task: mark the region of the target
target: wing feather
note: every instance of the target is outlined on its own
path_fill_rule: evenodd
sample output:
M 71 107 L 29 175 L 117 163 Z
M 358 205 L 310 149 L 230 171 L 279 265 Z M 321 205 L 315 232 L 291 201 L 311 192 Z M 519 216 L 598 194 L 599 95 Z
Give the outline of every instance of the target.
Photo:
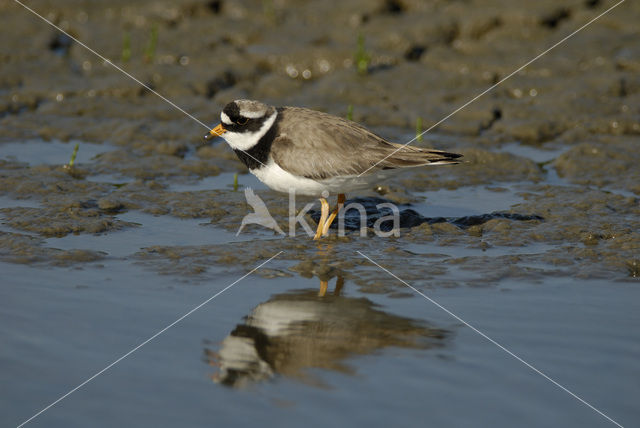
M 391 143 L 376 135 L 354 122 L 324 113 L 308 109 L 292 107 L 285 107 L 279 110 L 280 116 L 278 134 L 271 147 L 271 153 L 275 162 L 283 169 L 293 174 L 314 179 L 324 179 L 336 176 L 357 175 L 371 168 L 366 174 L 373 173 L 381 169 L 390 169 L 412 167 L 433 164 L 457 163 L 458 154 Z

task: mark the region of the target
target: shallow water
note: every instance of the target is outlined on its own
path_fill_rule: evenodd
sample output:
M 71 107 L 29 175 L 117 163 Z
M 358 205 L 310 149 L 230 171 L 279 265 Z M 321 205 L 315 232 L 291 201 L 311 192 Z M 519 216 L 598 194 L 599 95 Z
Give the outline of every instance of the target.
M 281 246 L 285 253 L 198 310 L 31 422 L 34 426 L 62 426 L 73 420 L 82 425 L 112 426 L 142 420 L 155 426 L 202 425 L 214 420 L 225 425 L 260 419 L 279 426 L 323 426 L 338 418 L 352 425 L 383 426 L 427 421 L 435 425 L 514 426 L 526 420 L 528 425 L 608 426 L 608 421 L 460 321 L 370 264 L 354 251 L 359 250 L 379 261 L 440 304 L 623 425 L 638 418 L 634 397 L 640 394 L 638 360 L 640 354 L 637 306 L 640 290 L 628 281 L 582 280 L 543 258 L 557 250 L 557 243 L 512 240 L 511 245 L 481 245 L 475 241 L 420 240 L 403 231 L 401 251 L 409 265 L 401 265 L 388 242 L 381 240 L 387 255 L 369 241 L 355 241 L 338 250 L 322 244 L 316 250 L 296 255 L 296 242 L 257 228 L 239 234 L 206 218 L 184 218 L 127 210 L 113 215 L 129 227 L 99 234 L 71 234 L 41 240 L 41 251 L 97 250 L 99 259 L 65 267 L 0 262 L 3 274 L 0 336 L 2 340 L 0 383 L 12 386 L 0 405 L 4 425 L 18 424 L 236 280 L 266 257 L 258 256 L 244 268 L 211 260 L 206 254 L 246 256 L 263 241 L 266 253 Z M 527 183 L 502 183 L 498 186 L 479 185 L 413 193 L 410 207 L 423 216 L 451 218 L 521 210 L 533 188 Z M 202 179 L 192 178 L 166 186 L 166 192 L 202 198 L 212 189 L 233 196 L 233 173 L 227 172 Z M 271 193 L 250 174 L 238 176 L 239 190 L 251 186 L 266 198 Z M 42 203 L 3 195 L 0 208 L 21 206 L 42 209 Z M 109 174 L 92 178 L 94 182 L 134 184 L 131 180 Z M 296 267 L 296 261 L 321 263 L 309 270 Z M 546 162 L 552 158 L 527 149 L 534 160 Z M 4 223 L 1 230 L 11 235 L 22 231 Z M 523 156 L 518 145 L 511 145 L 508 150 Z M 54 142 L 54 152 L 69 148 Z M 31 164 L 33 156 L 15 153 Z
M 325 298 L 317 297 L 319 280 L 297 277 L 269 279 L 250 276 L 35 420 L 33 426 L 60 426 L 73 419 L 78 425 L 111 426 L 142 420 L 155 426 L 202 425 L 215 421 L 223 425 L 258 419 L 280 426 L 323 426 L 336 418 L 350 424 L 378 426 L 426 421 L 434 425 L 515 426 L 526 420 L 530 426 L 553 425 L 608 426 L 606 420 L 420 296 L 400 299 L 360 292 L 347 280 L 338 297 L 333 296 L 334 279 Z M 218 280 L 192 285 L 177 277 L 153 274 L 124 260 L 110 260 L 98 267 L 45 269 L 2 263 L 3 280 L 0 334 L 3 338 L 1 382 L 12 390 L 2 401 L 3 424 L 14 426 L 235 280 L 235 275 L 221 275 Z M 436 281 L 424 293 L 624 425 L 638 417 L 635 399 L 640 391 L 637 360 L 640 355 L 637 302 L 640 291 L 631 284 L 573 280 L 565 277 L 536 284 L 508 280 L 489 288 L 441 288 Z M 250 313 L 252 327 L 261 331 L 269 346 L 269 375 L 244 378 L 240 389 L 230 389 L 212 381 L 221 369 L 208 364 L 207 351 L 226 353 L 223 368 L 231 357 L 252 359 L 224 348 L 230 334 L 241 326 Z M 437 337 L 412 340 L 408 322 L 418 334 L 437 330 Z M 314 352 L 314 340 L 330 347 L 311 360 L 306 352 Z M 354 339 L 353 334 L 369 337 L 368 344 Z M 406 334 L 409 345 L 397 344 Z M 332 313 L 332 305 L 339 305 L 340 313 Z M 117 405 L 118 412 L 107 411 Z
M 47 263 L 0 263 L 3 274 L 0 311 L 2 341 L 0 383 L 12 386 L 0 404 L 3 424 L 15 426 L 214 295 L 279 249 L 285 253 L 237 284 L 32 421 L 33 426 L 66 426 L 71 419 L 79 425 L 112 426 L 138 421 L 157 426 L 200 426 L 214 421 L 225 426 L 262 419 L 275 426 L 323 426 L 337 419 L 354 426 L 412 425 L 417 419 L 439 426 L 514 426 L 526 420 L 528 425 L 609 426 L 607 420 L 431 302 L 364 260 L 355 250 L 371 256 L 432 299 L 574 393 L 624 425 L 639 417 L 634 397 L 640 394 L 638 301 L 640 292 L 633 282 L 575 278 L 570 267 L 553 262 L 558 243 L 525 239 L 487 245 L 445 227 L 438 239 L 405 229 L 397 241 L 352 238 L 351 243 L 311 245 L 307 238 L 283 238 L 258 227 L 235 234 L 238 221 L 248 208 L 242 203 L 229 228 L 206 218 L 178 217 L 129 209 L 111 214 L 127 228 L 94 234 L 81 233 L 43 239 L 37 244 L 41 251 L 67 251 L 68 266 L 56 267 Z M 525 203 L 540 189 L 518 182 L 413 192 L 410 207 L 423 216 L 453 218 L 498 212 L 535 213 Z M 196 199 L 208 198 L 212 189 L 223 193 L 215 199 L 242 201 L 242 188 L 254 187 L 271 207 L 283 198 L 265 189 L 252 175 L 238 175 L 239 192 L 233 192 L 233 173 L 226 172 L 202 179 L 190 177 L 162 188 L 163 193 Z M 53 203 L 2 195 L 0 208 L 23 207 L 42 209 Z M 119 175 L 92 176 L 95 183 L 136 183 Z M 73 251 L 97 251 L 95 261 L 76 261 Z M 3 221 L 2 232 L 16 236 L 26 233 Z M 518 222 L 499 219 L 500 224 L 515 228 Z M 242 264 L 226 257 L 247 258 Z
M 458 217 L 482 214 L 497 211 L 507 211 L 513 206 L 523 201 L 512 188 L 507 187 L 503 187 L 498 191 L 479 186 L 462 187 L 455 190 L 441 190 L 417 193 L 415 194 L 426 198 L 426 202 L 416 205 L 415 209 L 425 216 L 434 217 L 450 217 L 454 216 Z
M 132 255 L 143 247 L 160 246 L 171 246 L 202 245 L 213 242 L 240 242 L 249 238 L 241 235 L 237 237 L 232 233 L 212 227 L 201 219 L 178 219 L 166 216 L 155 216 L 134 211 L 118 215 L 119 220 L 135 223 L 140 226 L 107 234 L 89 235 L 68 235 L 62 238 L 50 238 L 45 241 L 45 245 L 55 248 L 67 250 L 85 248 L 98 248 L 113 257 L 124 257 Z
M 221 173 L 220 175 L 202 178 L 190 183 L 171 184 L 168 188 L 172 191 L 179 192 L 184 192 L 188 191 L 193 192 L 198 191 L 215 189 L 222 190 L 234 189 L 234 173 Z M 238 174 L 237 182 L 239 190 L 247 187 L 256 190 L 265 190 L 269 189 L 252 174 Z
M 1 144 L 0 159 L 21 162 L 25 162 L 31 165 L 39 165 L 46 164 L 63 165 L 68 163 L 74 150 L 75 144 L 79 144 L 79 148 L 75 160 L 76 163 L 85 163 L 90 161 L 96 156 L 110 150 L 110 146 L 103 144 L 92 144 L 82 141 L 72 141 L 68 142 L 33 140 L 29 141 L 7 143 Z

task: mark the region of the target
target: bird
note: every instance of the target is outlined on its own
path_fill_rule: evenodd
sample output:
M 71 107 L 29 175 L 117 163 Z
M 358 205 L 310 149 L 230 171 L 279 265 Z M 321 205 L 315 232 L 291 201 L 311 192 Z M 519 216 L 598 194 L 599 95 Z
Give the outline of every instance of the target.
M 431 165 L 456 164 L 462 155 L 439 150 L 422 148 L 390 142 L 353 121 L 311 109 L 300 107 L 274 107 L 256 100 L 240 99 L 227 103 L 220 114 L 221 122 L 204 136 L 207 141 L 221 136 L 234 151 L 238 157 L 257 178 L 273 190 L 286 193 L 291 192 L 302 195 L 320 197 L 321 213 L 314 240 L 327 235 L 330 226 L 344 206 L 346 193 L 372 188 L 378 183 L 399 172 L 410 168 Z M 328 194 L 337 194 L 337 206 L 332 212 L 326 199 Z

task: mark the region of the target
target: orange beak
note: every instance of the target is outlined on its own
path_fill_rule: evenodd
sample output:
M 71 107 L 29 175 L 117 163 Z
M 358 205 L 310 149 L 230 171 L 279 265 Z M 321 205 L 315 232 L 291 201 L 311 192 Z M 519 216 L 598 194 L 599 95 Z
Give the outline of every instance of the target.
M 208 134 L 205 135 L 205 140 L 209 140 L 220 136 L 224 133 L 226 132 L 221 123 L 214 128 L 210 130 Z

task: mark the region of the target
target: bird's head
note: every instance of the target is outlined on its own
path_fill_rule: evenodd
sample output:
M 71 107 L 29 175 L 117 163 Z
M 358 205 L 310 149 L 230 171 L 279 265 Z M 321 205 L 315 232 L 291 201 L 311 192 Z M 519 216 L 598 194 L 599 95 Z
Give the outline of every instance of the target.
M 211 130 L 205 135 L 205 139 L 209 140 L 224 134 L 224 138 L 233 149 L 247 151 L 257 144 L 260 139 L 265 135 L 274 124 L 277 114 L 277 110 L 273 107 L 257 101 L 247 100 L 236 100 L 227 104 L 221 113 L 221 123 Z

